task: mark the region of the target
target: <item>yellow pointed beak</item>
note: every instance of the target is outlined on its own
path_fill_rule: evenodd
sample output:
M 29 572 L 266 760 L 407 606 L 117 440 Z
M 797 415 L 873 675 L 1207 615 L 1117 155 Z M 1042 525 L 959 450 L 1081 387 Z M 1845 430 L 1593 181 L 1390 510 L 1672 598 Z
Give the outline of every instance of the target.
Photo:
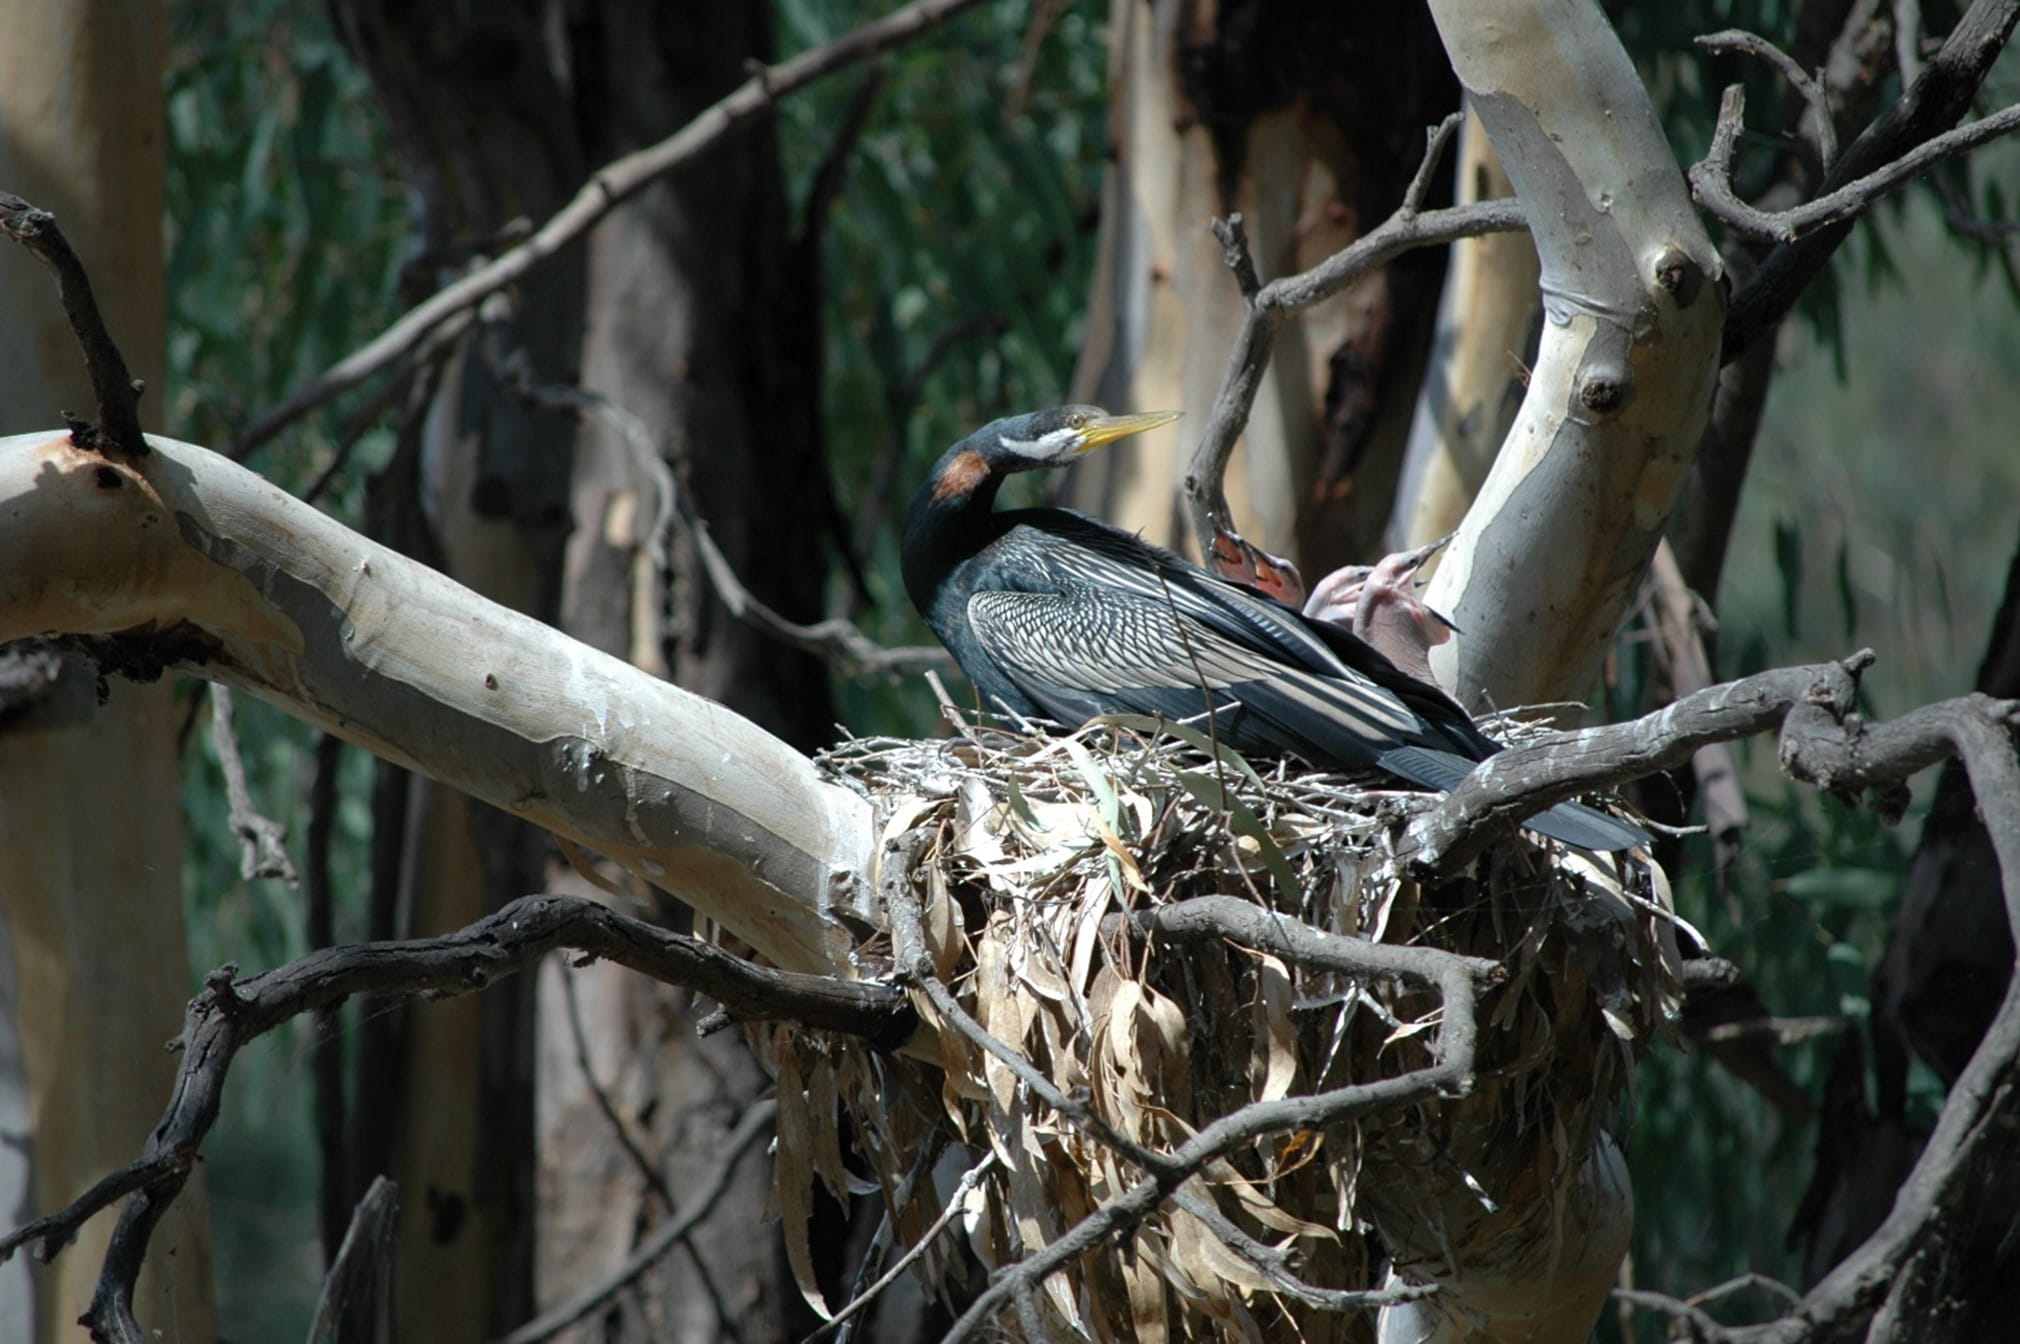
M 1170 423 L 1180 418 L 1181 412 L 1161 411 L 1126 415 L 1105 415 L 1089 424 L 1084 430 L 1080 450 L 1084 453 L 1126 437 L 1132 436 Z

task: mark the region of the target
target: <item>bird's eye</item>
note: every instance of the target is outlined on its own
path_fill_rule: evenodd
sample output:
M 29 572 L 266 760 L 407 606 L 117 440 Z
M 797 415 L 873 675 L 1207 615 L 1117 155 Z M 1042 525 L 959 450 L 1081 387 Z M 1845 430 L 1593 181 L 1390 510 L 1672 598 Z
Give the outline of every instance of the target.
M 1085 428 L 1089 421 L 1089 417 L 1083 412 L 1075 412 L 1070 414 L 1068 418 L 1068 426 L 1075 430 Z

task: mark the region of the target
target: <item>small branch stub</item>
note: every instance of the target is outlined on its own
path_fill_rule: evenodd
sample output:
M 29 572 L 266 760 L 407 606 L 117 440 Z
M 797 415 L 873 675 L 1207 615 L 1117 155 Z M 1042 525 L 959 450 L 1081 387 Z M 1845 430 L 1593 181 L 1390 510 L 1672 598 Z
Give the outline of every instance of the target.
M 1616 370 L 1580 370 L 1576 383 L 1576 394 L 1581 406 L 1595 415 L 1609 415 L 1619 410 L 1628 399 L 1629 381 Z
M 118 461 L 137 462 L 149 452 L 139 421 L 138 403 L 145 384 L 130 377 L 123 357 L 105 325 L 84 266 L 57 225 L 54 215 L 11 193 L 0 191 L 0 233 L 20 243 L 54 271 L 66 316 L 82 350 L 97 405 L 96 425 L 63 411 L 74 445 Z
M 1672 297 L 1679 308 L 1689 308 L 1695 301 L 1702 289 L 1705 278 L 1704 270 L 1682 249 L 1673 246 L 1665 249 L 1656 264 L 1655 277 L 1657 285 Z

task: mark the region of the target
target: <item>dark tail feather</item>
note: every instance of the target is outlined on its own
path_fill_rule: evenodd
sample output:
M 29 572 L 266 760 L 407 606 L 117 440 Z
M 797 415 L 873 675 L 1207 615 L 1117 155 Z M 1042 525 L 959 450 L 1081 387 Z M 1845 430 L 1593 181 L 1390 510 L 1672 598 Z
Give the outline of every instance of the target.
M 1650 843 L 1653 838 L 1644 830 L 1583 804 L 1566 801 L 1522 820 L 1522 826 L 1578 848 L 1594 851 L 1616 851 Z M 1419 747 L 1400 747 L 1382 753 L 1380 767 L 1404 779 L 1449 793 L 1470 773 L 1476 763 L 1455 754 Z
M 1593 851 L 1618 851 L 1649 844 L 1653 837 L 1641 828 L 1581 803 L 1567 800 L 1522 821 L 1525 827 L 1578 848 Z

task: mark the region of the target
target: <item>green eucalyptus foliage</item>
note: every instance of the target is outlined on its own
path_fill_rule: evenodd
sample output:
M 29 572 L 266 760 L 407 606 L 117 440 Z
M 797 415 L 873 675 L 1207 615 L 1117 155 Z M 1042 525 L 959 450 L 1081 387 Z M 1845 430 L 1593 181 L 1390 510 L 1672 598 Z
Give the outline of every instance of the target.
M 407 236 L 402 187 L 367 83 L 332 33 L 323 6 L 296 0 L 255 0 L 226 6 L 179 0 L 172 4 L 167 89 L 167 275 L 170 305 L 165 428 L 180 437 L 220 445 L 398 314 L 396 284 Z M 339 419 L 327 411 L 300 424 L 263 451 L 257 466 L 282 484 L 300 490 L 330 462 Z M 340 506 L 355 508 L 360 469 L 345 474 L 337 496 Z M 382 433 L 359 459 L 361 469 L 385 448 Z
M 1778 365 L 1717 601 L 1717 679 L 1876 648 L 1881 660 L 1865 678 L 1862 710 L 1881 718 L 1970 688 L 2013 545 L 2012 500 L 2020 495 L 2020 466 L 2004 427 L 2020 410 L 2007 375 L 2020 340 L 2010 245 L 1987 247 L 1958 228 L 1960 216 L 2003 219 L 2016 150 L 1997 144 L 1881 206 L 1851 239 L 1781 333 Z M 1693 842 L 1675 875 L 1677 907 L 1742 974 L 1774 1017 L 1840 1019 L 1843 1031 L 1870 1037 L 1869 981 L 1885 944 L 1933 776 L 1917 782 L 1917 804 L 1899 829 L 1781 777 L 1770 738 L 1737 749 L 1752 822 L 1734 869 L 1715 881 L 1708 841 Z M 1627 1142 L 1637 1204 L 1633 1270 L 1638 1286 L 1686 1294 L 1752 1269 L 1800 1285 L 1801 1254 L 1787 1236 L 1815 1162 L 1818 1124 L 1788 1116 L 1698 1048 L 1653 1051 L 1641 1070 L 1636 1120 Z M 1749 98 L 1737 180 L 1744 194 L 1789 146 L 1767 134 L 1790 92 L 1772 67 L 1746 56 L 1704 60 L 1688 48 L 1695 35 L 1736 26 L 1788 45 L 1795 5 L 1750 2 L 1624 7 L 1618 18 L 1685 164 L 1702 156 L 1724 84 L 1743 82 Z M 1801 1092 L 1816 1100 L 1843 1038 L 1832 1032 L 1769 1051 Z M 1942 1088 L 1924 1067 L 1910 1076 L 1910 1120 L 1932 1120 Z M 1642 703 L 1631 641 L 1610 704 L 1621 715 Z M 1780 1310 L 1772 1298 L 1744 1294 L 1718 1309 L 1726 1321 L 1761 1319 Z M 1645 1312 L 1625 1337 L 1608 1313 L 1602 1338 L 1663 1339 L 1662 1322 Z M 1996 73 L 1983 105 L 2013 102 L 2013 77 Z M 1955 16 L 1925 9 L 1927 28 L 1941 33 Z M 1889 66 L 1881 106 L 1899 91 Z

